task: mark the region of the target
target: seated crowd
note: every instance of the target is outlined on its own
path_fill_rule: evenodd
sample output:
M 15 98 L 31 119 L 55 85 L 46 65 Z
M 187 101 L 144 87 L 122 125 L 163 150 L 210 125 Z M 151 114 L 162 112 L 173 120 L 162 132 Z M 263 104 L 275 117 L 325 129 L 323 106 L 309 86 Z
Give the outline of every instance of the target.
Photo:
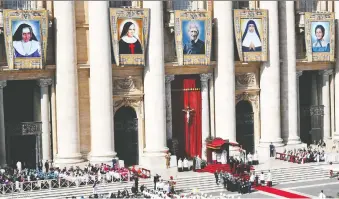
M 302 164 L 312 162 L 320 162 L 325 161 L 326 157 L 326 154 L 324 150 L 320 148 L 316 148 L 312 149 L 311 147 L 307 147 L 309 148 L 288 150 L 285 149 L 283 153 L 276 153 L 276 159 L 278 159 L 295 163 Z

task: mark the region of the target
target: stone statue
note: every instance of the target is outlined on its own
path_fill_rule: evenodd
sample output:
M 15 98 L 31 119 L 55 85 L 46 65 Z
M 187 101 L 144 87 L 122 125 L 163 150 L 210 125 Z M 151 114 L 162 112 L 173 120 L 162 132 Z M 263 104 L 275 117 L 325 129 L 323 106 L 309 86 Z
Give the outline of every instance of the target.
M 188 105 L 187 108 L 182 110 L 183 111 L 187 114 L 186 115 L 187 122 L 189 125 L 191 121 L 190 120 L 191 112 L 195 111 L 193 110 L 195 109 L 190 109 L 190 108 Z

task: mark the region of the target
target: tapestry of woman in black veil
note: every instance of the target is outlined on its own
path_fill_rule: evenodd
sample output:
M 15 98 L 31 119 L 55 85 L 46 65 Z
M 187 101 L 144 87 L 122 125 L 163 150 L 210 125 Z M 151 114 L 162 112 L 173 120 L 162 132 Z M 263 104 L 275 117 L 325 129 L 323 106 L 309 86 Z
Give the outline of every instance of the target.
M 201 104 L 200 77 L 197 75 L 177 75 L 172 83 L 172 90 L 171 94 L 172 96 L 171 100 L 172 104 L 172 143 L 177 142 L 177 146 L 172 146 L 172 150 L 180 159 L 185 157 L 190 158 L 194 157 L 198 155 L 201 157 L 202 140 L 201 117 Z

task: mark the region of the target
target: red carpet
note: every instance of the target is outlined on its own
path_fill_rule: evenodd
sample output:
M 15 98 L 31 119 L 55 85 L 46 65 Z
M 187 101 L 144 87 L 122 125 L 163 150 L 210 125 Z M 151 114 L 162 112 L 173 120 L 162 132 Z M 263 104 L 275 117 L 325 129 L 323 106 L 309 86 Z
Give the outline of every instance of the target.
M 271 187 L 263 186 L 259 186 L 254 188 L 257 190 L 263 191 L 265 192 L 280 196 L 287 198 L 310 198 L 305 196 L 300 195 L 285 191 L 277 189 Z

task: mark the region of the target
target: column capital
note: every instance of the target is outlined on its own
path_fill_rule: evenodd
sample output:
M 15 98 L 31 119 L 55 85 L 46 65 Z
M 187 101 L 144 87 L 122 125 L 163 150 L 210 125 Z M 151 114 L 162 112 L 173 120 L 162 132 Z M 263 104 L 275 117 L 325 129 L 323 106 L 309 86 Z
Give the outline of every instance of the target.
M 166 74 L 165 79 L 166 84 L 171 83 L 171 80 L 172 82 L 175 78 L 175 75 L 167 75 Z
M 211 73 L 208 73 L 204 74 L 200 74 L 200 80 L 203 82 L 205 82 L 212 78 L 212 74 Z
M 50 78 L 45 78 L 47 79 L 41 79 L 37 80 L 37 83 L 39 87 L 46 87 L 52 84 L 53 82 L 54 81 Z
M 303 71 L 297 71 L 296 73 L 296 77 L 297 79 L 302 75 Z
M 328 70 L 323 70 L 319 72 L 320 75 L 327 76 L 331 75 L 333 73 L 333 69 L 326 69 Z
M 7 86 L 7 81 L 5 80 L 0 80 L 0 89 L 2 89 Z

